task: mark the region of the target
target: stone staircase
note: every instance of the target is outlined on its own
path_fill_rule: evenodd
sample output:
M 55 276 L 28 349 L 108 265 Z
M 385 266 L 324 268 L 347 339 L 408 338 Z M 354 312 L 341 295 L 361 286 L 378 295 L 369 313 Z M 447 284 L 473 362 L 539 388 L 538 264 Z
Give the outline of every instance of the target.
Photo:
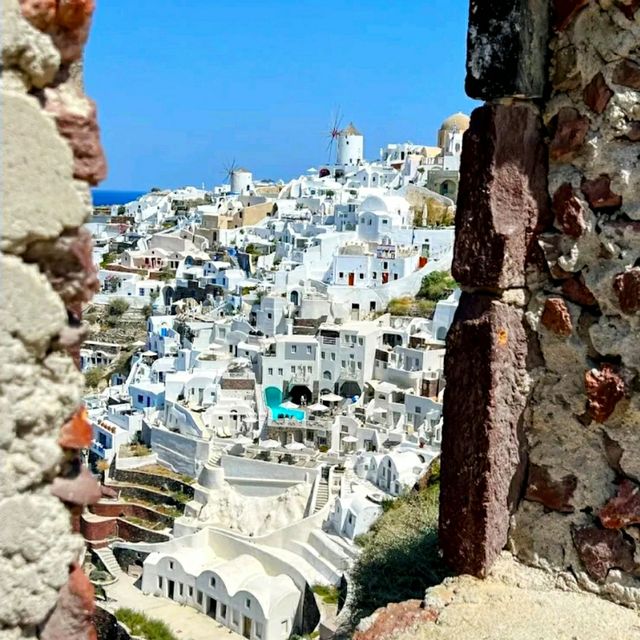
M 210 454 L 208 461 L 209 466 L 219 466 L 219 463 L 223 453 L 222 449 L 214 449 Z
M 101 561 L 112 576 L 117 579 L 124 574 L 117 561 L 111 549 L 105 546 L 104 548 L 94 549 L 94 552 Z
M 324 477 L 320 479 L 317 492 L 314 510 L 314 513 L 316 513 L 322 509 L 327 503 L 329 498 L 329 485 L 327 480 Z

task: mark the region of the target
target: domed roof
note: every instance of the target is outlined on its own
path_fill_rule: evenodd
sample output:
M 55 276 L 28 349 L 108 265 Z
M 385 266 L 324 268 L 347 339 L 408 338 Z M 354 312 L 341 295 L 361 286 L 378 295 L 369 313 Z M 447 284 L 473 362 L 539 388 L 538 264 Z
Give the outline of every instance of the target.
M 469 128 L 470 120 L 469 116 L 461 112 L 458 112 L 446 118 L 443 122 L 441 126 L 441 130 L 451 130 L 456 129 L 461 132 L 465 131 Z

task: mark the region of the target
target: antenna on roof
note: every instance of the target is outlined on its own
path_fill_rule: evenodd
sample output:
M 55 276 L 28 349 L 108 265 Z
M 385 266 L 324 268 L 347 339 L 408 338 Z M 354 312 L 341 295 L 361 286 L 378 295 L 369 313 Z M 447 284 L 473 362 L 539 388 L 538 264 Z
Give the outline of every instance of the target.
M 331 159 L 333 148 L 334 142 L 340 134 L 341 130 L 342 115 L 338 106 L 334 112 L 330 129 L 328 133 L 329 141 L 327 146 L 328 156 L 328 164 L 331 164 Z

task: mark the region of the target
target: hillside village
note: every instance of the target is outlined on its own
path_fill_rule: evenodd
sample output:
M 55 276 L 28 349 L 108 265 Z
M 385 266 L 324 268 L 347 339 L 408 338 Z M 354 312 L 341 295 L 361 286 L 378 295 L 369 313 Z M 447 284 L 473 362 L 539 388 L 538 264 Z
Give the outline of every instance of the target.
M 250 170 L 231 166 L 226 184 L 207 189 L 154 190 L 133 202 L 97 210 L 87 226 L 94 240 L 93 261 L 98 268 L 100 291 L 84 313 L 91 330 L 78 355 L 89 386 L 84 402 L 93 431 L 88 467 L 101 477 L 103 498 L 80 515 L 80 527 L 102 576 L 107 599 L 164 599 L 188 606 L 217 622 L 221 629 L 252 640 L 278 640 L 317 632 L 329 638 L 349 610 L 349 570 L 359 553 L 358 538 L 368 532 L 389 501 L 413 491 L 440 456 L 445 338 L 460 296 L 450 275 L 462 137 L 470 119 L 460 112 L 446 119 L 437 133 L 437 147 L 407 143 L 386 145 L 374 162 L 365 159 L 364 135 L 352 124 L 336 133 L 335 158 L 287 183 L 255 180 Z M 339 591 L 340 613 L 332 599 L 317 595 Z

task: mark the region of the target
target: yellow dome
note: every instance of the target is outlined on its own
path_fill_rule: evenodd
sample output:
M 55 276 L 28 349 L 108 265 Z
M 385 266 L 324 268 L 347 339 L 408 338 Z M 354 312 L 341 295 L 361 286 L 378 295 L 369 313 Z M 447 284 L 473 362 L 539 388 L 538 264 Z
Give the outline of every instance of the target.
M 465 114 L 459 112 L 452 115 L 445 119 L 442 124 L 440 130 L 451 130 L 456 129 L 461 132 L 465 131 L 469 128 L 470 118 Z

